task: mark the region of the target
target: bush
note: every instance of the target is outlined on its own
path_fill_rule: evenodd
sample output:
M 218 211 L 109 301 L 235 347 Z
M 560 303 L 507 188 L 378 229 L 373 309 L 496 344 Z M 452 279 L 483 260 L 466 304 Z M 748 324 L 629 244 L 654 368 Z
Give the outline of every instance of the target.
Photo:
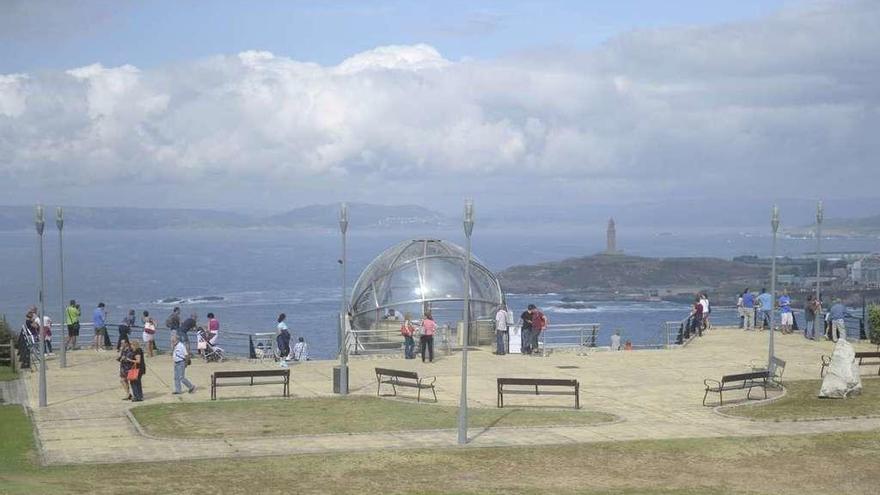
M 867 318 L 870 331 L 869 334 L 869 338 L 872 343 L 880 345 L 880 305 L 874 304 L 868 307 L 868 313 Z

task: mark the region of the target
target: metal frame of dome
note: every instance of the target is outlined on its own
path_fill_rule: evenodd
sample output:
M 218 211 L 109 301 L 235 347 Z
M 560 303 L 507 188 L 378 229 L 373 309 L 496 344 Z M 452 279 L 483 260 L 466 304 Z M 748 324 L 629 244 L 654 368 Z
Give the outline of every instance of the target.
M 350 303 L 350 307 L 355 328 L 364 329 L 376 323 L 388 309 L 398 309 L 402 306 L 419 304 L 423 307 L 427 304 L 464 301 L 463 287 L 459 288 L 461 293 L 453 295 L 447 294 L 442 297 L 430 296 L 429 281 L 431 273 L 426 271 L 432 262 L 450 260 L 461 267 L 462 271 L 460 277 L 463 285 L 463 269 L 467 251 L 453 243 L 437 239 L 416 239 L 401 242 L 387 249 L 377 256 L 362 272 L 354 286 Z M 484 314 L 477 314 L 474 319 L 491 315 L 495 308 L 504 303 L 504 294 L 496 276 L 476 258 L 471 256 L 471 312 L 484 306 L 490 309 Z M 400 300 L 380 301 L 378 292 L 394 290 L 393 286 L 381 286 L 397 273 L 414 265 L 418 278 L 418 297 Z M 361 301 L 366 297 L 370 298 L 365 304 Z M 365 317 L 375 312 L 375 317 Z M 366 322 L 370 325 L 359 325 Z

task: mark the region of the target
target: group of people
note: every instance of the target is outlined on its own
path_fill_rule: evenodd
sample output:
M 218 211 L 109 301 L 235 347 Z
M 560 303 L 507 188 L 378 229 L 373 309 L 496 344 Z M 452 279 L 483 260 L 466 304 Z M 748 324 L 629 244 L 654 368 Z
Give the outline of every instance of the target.
M 539 343 L 541 334 L 545 331 L 549 323 L 545 314 L 533 304 L 529 304 L 526 310 L 520 314 L 521 342 L 521 353 L 526 356 L 540 353 Z M 508 346 L 505 345 L 505 338 L 509 343 L 509 329 L 513 322 L 513 315 L 506 306 L 502 305 L 496 312 L 495 317 L 496 355 L 503 355 L 507 353 Z
M 747 287 L 737 298 L 737 308 L 740 319 L 740 327 L 747 331 L 757 328 L 762 330 L 770 328 L 774 309 L 779 311 L 779 331 L 784 334 L 792 334 L 798 327 L 792 305 L 792 300 L 787 290 L 783 290 L 782 294 L 774 301 L 773 297 L 764 287 L 757 296 Z M 804 337 L 811 340 L 819 341 L 827 339 L 835 342 L 840 338 L 846 338 L 845 319 L 851 316 L 846 307 L 839 298 L 835 298 L 832 306 L 823 318 L 823 304 L 815 295 L 809 295 L 804 305 L 805 318 Z
M 423 362 L 428 362 L 432 363 L 434 360 L 434 338 L 437 326 L 433 318 L 431 311 L 426 311 L 421 319 L 417 321 L 413 319 L 411 313 L 404 314 L 400 330 L 401 334 L 404 338 L 404 355 L 405 359 L 416 359 L 416 350 L 415 337 L 419 336 L 419 353 Z M 399 320 L 399 315 L 392 308 L 386 318 L 392 320 Z
M 276 345 L 278 352 L 278 359 L 285 361 L 310 361 L 308 347 L 303 336 L 298 337 L 297 342 L 291 347 L 290 343 L 292 339 L 292 335 L 286 321 L 286 314 L 281 312 L 277 318 L 276 333 Z
M 689 332 L 691 335 L 696 334 L 702 338 L 703 331 L 710 329 L 710 319 L 711 309 L 708 296 L 705 292 L 701 293 L 697 293 L 694 299 L 693 307 L 690 314 L 690 325 Z

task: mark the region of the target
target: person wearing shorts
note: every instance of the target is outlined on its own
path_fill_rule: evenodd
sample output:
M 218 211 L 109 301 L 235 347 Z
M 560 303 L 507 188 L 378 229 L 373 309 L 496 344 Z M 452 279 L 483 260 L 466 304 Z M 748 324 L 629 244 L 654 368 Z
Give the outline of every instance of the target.
M 73 298 L 65 311 L 65 324 L 67 327 L 68 334 L 64 344 L 67 349 L 75 349 L 77 338 L 79 335 L 81 311 L 79 306 Z
M 94 335 L 94 347 L 97 352 L 103 352 L 104 338 L 107 332 L 106 325 L 106 318 L 105 303 L 100 302 L 93 313 Z
M 793 315 L 791 307 L 791 299 L 786 289 L 779 298 L 778 302 L 780 309 L 780 320 L 781 330 L 783 334 L 788 334 L 792 332 L 793 320 Z

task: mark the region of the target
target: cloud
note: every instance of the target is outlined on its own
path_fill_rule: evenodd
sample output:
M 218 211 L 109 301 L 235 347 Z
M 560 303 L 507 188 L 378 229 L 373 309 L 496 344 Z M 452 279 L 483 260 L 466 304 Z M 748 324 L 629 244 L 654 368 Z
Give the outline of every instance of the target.
M 437 187 L 484 188 L 493 180 L 596 198 L 694 193 L 761 195 L 800 190 L 815 196 L 821 188 L 872 195 L 880 173 L 874 162 L 880 150 L 875 134 L 880 122 L 880 29 L 880 3 L 854 2 L 818 4 L 755 21 L 723 25 L 635 31 L 615 38 L 592 52 L 560 51 L 490 60 L 448 60 L 429 45 L 385 46 L 354 55 L 335 66 L 323 66 L 257 50 L 151 69 L 92 65 L 55 73 L 0 75 L 0 178 L 70 184 L 238 181 L 307 184 L 345 178 L 352 182 L 421 178 Z

